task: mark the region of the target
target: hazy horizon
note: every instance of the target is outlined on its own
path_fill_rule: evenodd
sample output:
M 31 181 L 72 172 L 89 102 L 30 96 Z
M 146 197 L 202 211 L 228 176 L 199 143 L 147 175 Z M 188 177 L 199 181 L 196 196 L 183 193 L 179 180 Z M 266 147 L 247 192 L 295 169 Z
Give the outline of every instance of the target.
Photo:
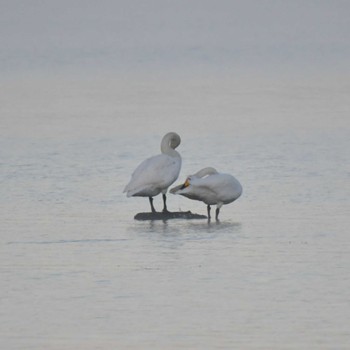
M 350 28 L 348 16 L 350 12 L 350 1 L 276 1 L 272 0 L 258 1 L 166 1 L 162 0 L 144 1 L 55 1 L 45 2 L 37 0 L 25 1 L 3 1 L 1 3 L 0 21 L 1 45 L 0 53 L 1 73 L 11 76 L 32 73 L 39 75 L 69 73 L 80 73 L 84 75 L 117 74 L 128 72 L 146 72 L 185 73 L 196 72 L 204 74 L 208 72 L 246 74 L 338 74 L 343 75 L 350 61 Z

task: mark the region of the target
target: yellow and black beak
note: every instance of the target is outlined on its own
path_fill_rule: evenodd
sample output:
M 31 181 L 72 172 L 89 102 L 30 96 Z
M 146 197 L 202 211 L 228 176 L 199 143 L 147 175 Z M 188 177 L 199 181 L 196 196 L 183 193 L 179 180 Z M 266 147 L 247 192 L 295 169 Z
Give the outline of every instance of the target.
M 189 179 L 186 179 L 185 183 L 182 185 L 181 189 L 183 189 L 189 186 L 190 184 Z

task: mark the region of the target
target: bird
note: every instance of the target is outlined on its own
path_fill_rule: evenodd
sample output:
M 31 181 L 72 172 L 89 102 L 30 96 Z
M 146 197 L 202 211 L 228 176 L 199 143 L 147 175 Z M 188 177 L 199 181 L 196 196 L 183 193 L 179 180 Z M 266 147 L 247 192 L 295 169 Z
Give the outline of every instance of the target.
M 153 156 L 141 162 L 132 174 L 130 182 L 126 186 L 123 192 L 126 192 L 127 197 L 148 197 L 150 204 L 152 213 L 156 212 L 153 203 L 153 197 L 161 193 L 163 198 L 163 212 L 167 214 L 166 195 L 167 189 L 176 181 L 179 175 L 182 161 L 179 153 L 175 149 L 181 144 L 181 138 L 176 132 L 169 132 L 162 138 L 161 145 L 161 154 Z
M 186 181 L 182 184 L 172 188 L 169 193 L 183 195 L 184 196 L 190 199 L 204 202 L 207 206 L 208 219 L 210 222 L 211 216 L 210 217 L 211 205 L 216 205 L 216 220 L 219 221 L 219 216 L 220 208 L 225 204 L 231 203 L 240 197 L 242 193 L 242 186 L 236 178 L 229 174 L 219 173 L 214 167 L 207 167 L 200 170 L 194 174 L 187 177 Z

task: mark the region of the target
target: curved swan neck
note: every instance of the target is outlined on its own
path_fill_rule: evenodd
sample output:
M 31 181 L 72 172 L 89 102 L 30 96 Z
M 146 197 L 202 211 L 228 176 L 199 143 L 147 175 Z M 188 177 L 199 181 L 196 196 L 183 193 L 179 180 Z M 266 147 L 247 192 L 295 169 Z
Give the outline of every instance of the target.
M 163 138 L 161 144 L 161 152 L 165 154 L 167 154 L 171 156 L 176 156 L 180 157 L 179 153 L 174 149 L 180 145 L 181 140 L 179 135 L 173 132 L 168 132 Z
M 200 170 L 192 176 L 198 177 L 196 178 L 201 178 L 205 176 L 210 175 L 216 174 L 218 173 L 216 169 L 212 167 L 208 167 L 204 168 Z

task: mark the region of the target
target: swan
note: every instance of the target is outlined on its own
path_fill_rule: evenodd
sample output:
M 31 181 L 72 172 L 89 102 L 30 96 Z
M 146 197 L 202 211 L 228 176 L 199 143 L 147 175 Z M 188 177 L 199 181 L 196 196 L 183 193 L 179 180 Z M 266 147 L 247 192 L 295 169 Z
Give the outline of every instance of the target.
M 123 192 L 127 192 L 127 197 L 135 196 L 144 197 L 148 197 L 151 207 L 152 212 L 155 213 L 156 211 L 153 205 L 153 197 L 161 193 L 163 198 L 163 212 L 168 212 L 166 204 L 166 193 L 169 186 L 175 182 L 179 175 L 181 167 L 181 155 L 175 150 L 179 145 L 181 141 L 180 136 L 174 132 L 168 132 L 163 138 L 161 142 L 161 154 L 149 158 L 145 160 L 136 168 L 131 177 L 130 181 L 126 186 Z
M 196 173 L 188 177 L 187 178 L 184 184 L 175 187 L 170 190 L 170 193 L 184 196 L 190 199 L 202 201 L 207 205 L 208 218 L 210 221 L 210 215 L 211 205 L 217 205 L 216 212 L 216 220 L 218 220 L 220 209 L 224 204 L 228 204 L 234 201 L 242 195 L 242 187 L 238 180 L 231 175 L 217 172 L 217 170 L 211 167 L 207 167 L 200 170 Z

